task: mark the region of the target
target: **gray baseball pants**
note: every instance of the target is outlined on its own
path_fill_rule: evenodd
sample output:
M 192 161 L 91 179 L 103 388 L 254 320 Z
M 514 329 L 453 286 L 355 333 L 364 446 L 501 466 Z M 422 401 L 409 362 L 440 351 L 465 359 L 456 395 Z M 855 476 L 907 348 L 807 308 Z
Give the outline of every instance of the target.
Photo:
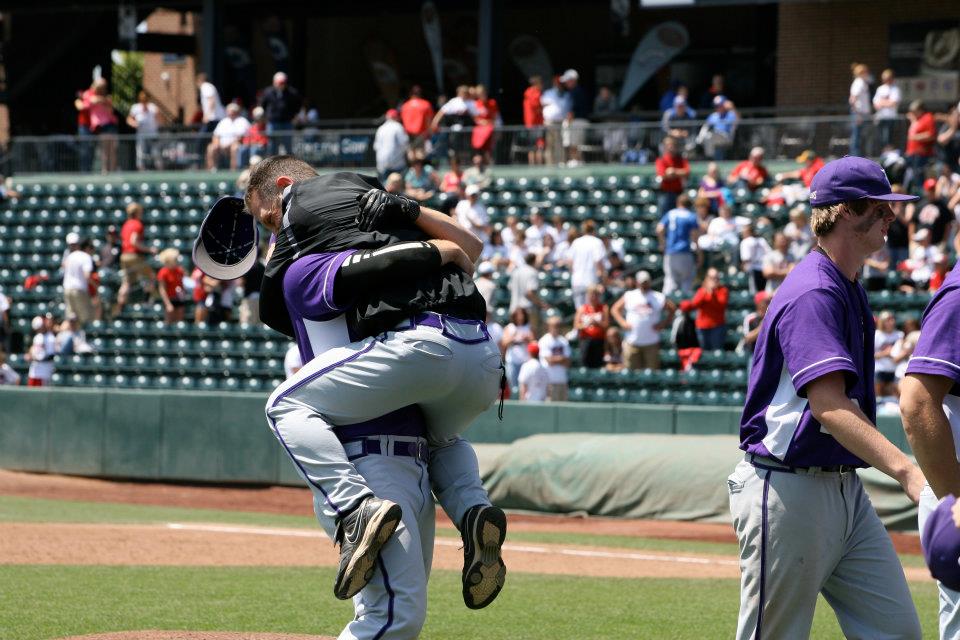
M 818 596 L 821 592 L 836 614 L 846 639 L 921 639 L 921 627 L 902 568 L 891 541 L 855 472 L 824 472 L 814 469 L 789 471 L 775 461 L 755 457 L 753 464 L 746 460 L 739 463 L 728 479 L 731 515 L 740 547 L 741 599 L 737 639 L 808 639 Z
M 960 640 L 960 592 L 945 587 L 938 581 L 939 603 L 939 627 L 941 640 Z M 921 533 L 929 516 L 936 508 L 939 501 L 930 487 L 926 485 L 920 495 L 918 515 L 918 526 Z

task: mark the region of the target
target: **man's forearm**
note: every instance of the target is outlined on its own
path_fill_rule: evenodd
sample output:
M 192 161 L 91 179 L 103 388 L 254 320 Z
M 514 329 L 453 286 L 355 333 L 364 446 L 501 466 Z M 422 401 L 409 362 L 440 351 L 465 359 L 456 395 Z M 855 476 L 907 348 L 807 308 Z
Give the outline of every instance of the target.
M 930 485 L 937 497 L 943 497 L 949 494 L 960 496 L 960 465 L 957 458 L 954 438 L 950 424 L 943 409 L 942 398 L 937 399 L 925 383 L 913 375 L 907 375 L 901 383 L 901 412 L 904 429 L 911 448 Z
M 419 215 L 415 224 L 425 233 L 432 238 L 452 241 L 460 247 L 474 263 L 479 258 L 483 248 L 483 243 L 473 233 L 459 225 L 455 220 L 435 210 L 421 206 Z

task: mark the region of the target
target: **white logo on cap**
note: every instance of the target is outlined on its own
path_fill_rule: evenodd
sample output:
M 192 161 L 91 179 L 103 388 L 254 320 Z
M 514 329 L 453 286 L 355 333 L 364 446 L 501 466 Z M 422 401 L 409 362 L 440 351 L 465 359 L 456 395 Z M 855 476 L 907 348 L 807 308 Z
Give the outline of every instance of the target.
M 817 191 L 812 191 L 809 196 L 810 199 L 812 200 L 816 200 L 817 198 Z

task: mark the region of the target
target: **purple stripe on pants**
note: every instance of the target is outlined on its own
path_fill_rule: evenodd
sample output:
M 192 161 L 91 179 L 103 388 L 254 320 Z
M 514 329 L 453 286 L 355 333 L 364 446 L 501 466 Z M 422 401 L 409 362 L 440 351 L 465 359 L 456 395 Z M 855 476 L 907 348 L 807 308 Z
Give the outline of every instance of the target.
M 378 556 L 378 564 L 383 576 L 384 585 L 388 595 L 388 612 L 387 621 L 374 637 L 373 640 L 379 640 L 389 629 L 392 626 L 394 610 L 394 600 L 395 594 L 390 586 L 389 579 L 382 556 Z
M 285 397 L 297 389 L 341 366 L 358 358 L 371 350 L 377 342 L 372 340 L 364 349 L 340 361 L 334 363 L 299 381 L 278 395 L 268 409 L 267 416 L 273 431 L 291 459 L 303 475 L 307 482 L 319 490 L 328 504 L 336 513 L 341 518 L 344 512 L 335 504 L 331 501 L 325 490 L 318 483 L 311 481 L 305 470 L 293 454 L 277 428 L 274 420 L 269 416 L 269 409 L 273 408 Z
M 759 602 L 756 629 L 754 636 L 754 640 L 760 640 L 765 597 L 765 585 L 766 553 L 768 529 L 768 512 L 767 505 L 770 481 L 772 470 L 767 470 L 764 480 L 764 485 L 762 495 L 762 527 L 761 534 L 760 575 Z

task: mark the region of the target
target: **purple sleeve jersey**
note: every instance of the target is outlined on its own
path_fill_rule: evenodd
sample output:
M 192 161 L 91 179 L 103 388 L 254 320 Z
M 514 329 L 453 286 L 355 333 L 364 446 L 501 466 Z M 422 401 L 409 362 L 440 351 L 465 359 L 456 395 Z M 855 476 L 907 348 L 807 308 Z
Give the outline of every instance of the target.
M 875 421 L 876 405 L 874 386 L 874 323 L 865 292 L 859 283 L 850 282 L 829 258 L 814 250 L 798 264 L 780 286 L 772 300 L 757 340 L 740 431 L 742 449 L 750 453 L 773 458 L 791 466 L 866 465 L 837 442 L 813 416 L 806 398 L 806 386 L 815 379 L 832 372 L 843 372 L 847 396 L 856 402 L 871 421 Z
M 356 251 L 351 250 L 341 252 L 313 254 L 297 259 L 285 272 L 283 282 L 284 299 L 291 320 L 303 363 L 307 363 L 316 356 L 332 348 L 346 345 L 352 341 L 343 312 L 349 307 L 351 302 L 338 307 L 334 298 L 334 286 L 337 273 L 343 263 Z

